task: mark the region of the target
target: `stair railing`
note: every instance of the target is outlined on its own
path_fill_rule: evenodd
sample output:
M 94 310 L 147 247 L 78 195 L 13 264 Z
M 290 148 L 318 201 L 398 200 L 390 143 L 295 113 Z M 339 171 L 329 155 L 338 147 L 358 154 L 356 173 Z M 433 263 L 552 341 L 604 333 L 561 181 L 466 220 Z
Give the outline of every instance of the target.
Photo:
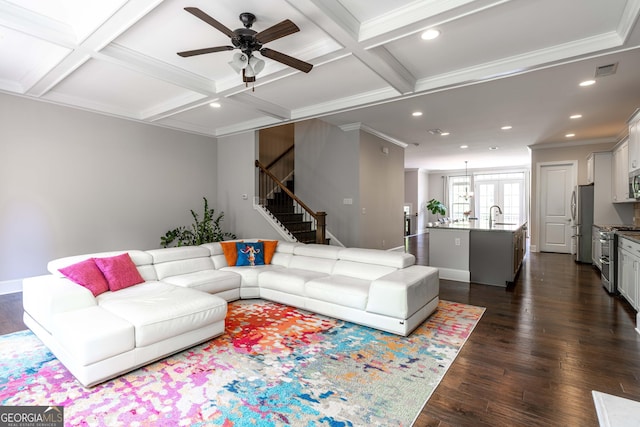
M 257 159 L 254 163 L 259 170 L 259 176 L 258 180 L 259 184 L 259 204 L 267 208 L 268 199 L 276 199 L 279 193 L 284 193 L 293 200 L 294 213 L 302 214 L 305 220 L 311 221 L 313 228 L 315 228 L 315 243 L 326 244 L 326 212 L 314 212 L 301 200 L 279 179 L 265 166 Z

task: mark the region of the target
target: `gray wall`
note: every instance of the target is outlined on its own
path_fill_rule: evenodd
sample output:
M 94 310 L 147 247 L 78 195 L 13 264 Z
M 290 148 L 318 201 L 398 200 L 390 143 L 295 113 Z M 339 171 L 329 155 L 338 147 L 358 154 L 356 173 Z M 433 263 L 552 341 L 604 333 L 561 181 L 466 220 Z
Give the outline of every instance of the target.
M 281 238 L 261 214 L 253 208 L 253 200 L 257 194 L 255 161 L 257 157 L 257 141 L 256 132 L 248 132 L 218 139 L 217 190 L 219 208 L 225 212 L 224 225 L 231 231 L 235 232 L 239 238 L 254 238 L 259 237 L 273 239 Z M 247 199 L 242 198 L 246 193 Z
M 368 248 L 389 249 L 403 246 L 404 224 L 403 206 L 404 202 L 404 149 L 398 146 L 366 132 L 360 131 L 360 233 L 360 241 L 358 246 Z
M 315 119 L 295 124 L 295 166 L 296 193 L 313 210 L 327 212 L 328 230 L 346 246 L 359 246 L 360 242 L 359 214 L 360 206 L 359 172 L 360 168 L 359 145 L 359 130 L 344 132 L 338 128 L 320 120 Z M 352 204 L 344 204 L 344 199 L 352 199 Z
M 169 229 L 193 222 L 188 209 L 202 210 L 202 196 L 206 196 L 214 207 L 216 199 L 216 144 L 214 139 L 184 133 L 8 95 L 0 94 L 0 221 L 0 293 L 3 284 L 26 277 L 46 273 L 47 262 L 58 257 L 98 251 L 125 249 L 146 249 L 160 247 L 160 237 Z

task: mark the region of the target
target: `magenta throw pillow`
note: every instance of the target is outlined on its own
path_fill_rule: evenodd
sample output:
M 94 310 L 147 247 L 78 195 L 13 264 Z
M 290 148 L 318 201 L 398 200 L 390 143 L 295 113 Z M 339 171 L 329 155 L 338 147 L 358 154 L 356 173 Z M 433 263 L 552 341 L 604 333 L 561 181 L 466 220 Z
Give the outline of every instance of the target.
M 128 253 L 124 253 L 113 257 L 101 258 L 94 258 L 95 263 L 105 276 L 110 291 L 116 291 L 144 282 L 144 280 L 138 271 L 137 268 L 131 259 Z
M 92 258 L 91 258 L 75 264 L 59 269 L 61 273 L 75 283 L 80 285 L 90 290 L 95 297 L 109 290 L 109 286 L 105 277 Z

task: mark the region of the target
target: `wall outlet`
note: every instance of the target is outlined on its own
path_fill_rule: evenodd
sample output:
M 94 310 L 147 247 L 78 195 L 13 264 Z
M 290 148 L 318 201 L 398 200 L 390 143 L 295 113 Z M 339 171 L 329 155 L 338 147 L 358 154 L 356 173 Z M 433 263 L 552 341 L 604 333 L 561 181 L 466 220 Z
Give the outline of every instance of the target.
M 366 208 L 362 208 L 362 213 L 363 215 L 366 214 Z
M 459 238 L 455 238 L 455 246 L 460 246 L 461 244 L 461 239 Z

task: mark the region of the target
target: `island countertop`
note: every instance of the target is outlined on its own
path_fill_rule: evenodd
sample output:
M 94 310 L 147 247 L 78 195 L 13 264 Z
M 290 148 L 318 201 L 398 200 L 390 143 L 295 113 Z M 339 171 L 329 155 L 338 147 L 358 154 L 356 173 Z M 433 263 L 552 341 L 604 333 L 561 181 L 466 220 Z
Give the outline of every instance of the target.
M 428 229 L 455 230 L 460 230 L 500 232 L 513 232 L 518 230 L 527 224 L 526 222 L 521 224 L 511 223 L 500 223 L 502 222 L 494 223 L 490 228 L 488 221 L 472 220 L 466 221 L 453 222 L 442 224 L 427 226 Z

